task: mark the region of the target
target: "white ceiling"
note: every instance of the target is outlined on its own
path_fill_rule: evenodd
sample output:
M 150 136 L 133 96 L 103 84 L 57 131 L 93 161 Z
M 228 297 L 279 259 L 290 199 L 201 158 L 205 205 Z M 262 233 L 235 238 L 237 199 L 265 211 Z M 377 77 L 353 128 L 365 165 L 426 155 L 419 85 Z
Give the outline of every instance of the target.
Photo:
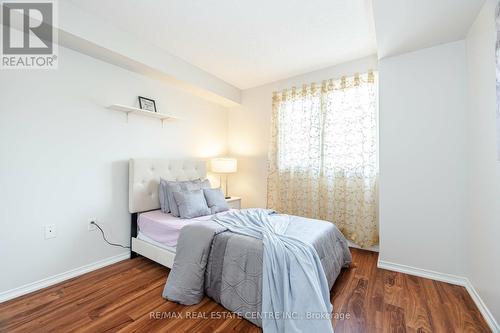
M 377 53 L 382 58 L 464 38 L 485 0 L 372 0 L 360 0 L 219 0 L 213 1 L 191 0 L 70 0 L 76 5 L 127 33 L 157 46 L 172 54 L 241 89 L 257 86 L 360 58 Z
M 379 58 L 395 55 L 461 39 L 465 37 L 474 20 L 477 16 L 485 0 L 375 0 L 373 4 L 377 41 L 377 49 Z
M 150 42 L 233 85 L 241 89 L 257 86 L 377 53 L 372 13 L 371 0 L 316 0 L 312 1 L 296 0 L 219 0 L 215 1 L 181 0 L 71 0 L 79 7 L 100 16 L 120 29 Z

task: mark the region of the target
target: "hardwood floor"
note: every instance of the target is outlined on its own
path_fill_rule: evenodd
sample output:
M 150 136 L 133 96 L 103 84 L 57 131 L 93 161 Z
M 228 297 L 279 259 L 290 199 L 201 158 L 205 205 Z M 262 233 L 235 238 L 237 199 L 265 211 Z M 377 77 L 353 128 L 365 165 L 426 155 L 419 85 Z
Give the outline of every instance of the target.
M 0 332 L 197 332 L 260 332 L 261 330 L 247 321 L 233 316 L 221 306 L 207 298 L 197 305 L 187 307 L 166 301 L 161 296 L 168 269 L 146 259 L 140 257 L 124 261 L 25 296 L 0 304 Z M 332 289 L 331 297 L 335 312 L 345 317 L 334 319 L 335 332 L 491 332 L 465 288 L 376 268 L 378 253 L 353 249 L 353 266 L 343 271 Z

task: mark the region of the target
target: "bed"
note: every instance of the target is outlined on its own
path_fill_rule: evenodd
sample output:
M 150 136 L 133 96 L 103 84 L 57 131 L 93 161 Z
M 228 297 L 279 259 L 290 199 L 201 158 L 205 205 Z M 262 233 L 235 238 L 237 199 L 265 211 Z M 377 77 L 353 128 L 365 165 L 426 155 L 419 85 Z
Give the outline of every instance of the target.
M 131 214 L 131 258 L 135 257 L 139 254 L 171 269 L 175 256 L 175 246 L 166 246 L 160 242 L 151 241 L 151 237 L 146 236 L 140 231 L 139 224 L 139 218 L 141 215 L 153 214 L 150 218 L 158 217 L 153 215 L 160 209 L 158 190 L 160 178 L 167 180 L 192 180 L 202 178 L 206 178 L 207 172 L 206 161 L 194 160 L 141 159 L 131 159 L 129 163 L 129 210 Z
M 182 220 L 158 211 L 160 205 L 158 191 L 160 179 L 183 181 L 206 178 L 206 164 L 202 161 L 178 161 L 143 159 L 132 159 L 130 163 L 130 174 L 129 207 L 132 215 L 131 232 L 132 257 L 139 254 L 171 268 L 163 294 L 165 298 L 185 305 L 196 304 L 206 295 L 225 307 L 270 332 L 296 331 L 297 327 L 314 329 L 316 324 L 318 332 L 331 332 L 331 323 L 327 320 L 312 321 L 304 317 L 290 321 L 262 316 L 267 313 L 276 313 L 275 308 L 284 313 L 305 313 L 306 308 L 313 313 L 332 313 L 329 292 L 342 268 L 350 264 L 351 258 L 346 239 L 332 223 L 282 214 L 266 209 L 231 210 L 213 215 L 208 215 L 188 220 Z M 281 298 L 285 301 L 280 304 L 276 301 Z

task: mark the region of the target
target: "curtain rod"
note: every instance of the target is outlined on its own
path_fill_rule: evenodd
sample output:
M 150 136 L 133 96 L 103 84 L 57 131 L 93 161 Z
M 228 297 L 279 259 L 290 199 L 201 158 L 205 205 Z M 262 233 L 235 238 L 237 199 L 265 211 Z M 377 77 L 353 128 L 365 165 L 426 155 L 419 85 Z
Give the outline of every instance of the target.
M 348 87 L 347 82 L 348 78 L 353 78 L 353 82 L 354 82 L 353 86 L 358 86 L 361 82 L 361 75 L 367 74 L 367 82 L 372 84 L 375 80 L 374 69 L 370 69 L 366 72 L 361 74 L 357 72 L 353 75 L 348 76 L 344 75 L 339 78 L 333 79 L 324 80 L 320 83 L 323 90 L 326 86 L 328 90 L 329 89 L 335 89 L 335 81 L 340 81 L 340 88 L 344 89 Z M 289 90 L 291 90 L 293 94 L 298 88 L 296 86 L 292 86 L 292 87 L 284 89 L 280 91 L 273 91 L 273 98 L 278 94 L 286 93 Z M 312 82 L 302 85 L 302 90 L 306 90 L 309 85 L 312 90 L 316 90 L 316 85 L 320 84 L 317 82 Z

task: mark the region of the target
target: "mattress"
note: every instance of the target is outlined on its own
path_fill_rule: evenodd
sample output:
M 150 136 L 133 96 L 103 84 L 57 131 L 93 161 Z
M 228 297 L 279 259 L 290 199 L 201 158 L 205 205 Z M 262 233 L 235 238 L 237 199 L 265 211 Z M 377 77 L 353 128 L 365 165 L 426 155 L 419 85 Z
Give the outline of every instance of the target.
M 169 251 L 169 252 L 176 253 L 176 247 L 171 247 L 156 241 L 143 234 L 143 233 L 139 231 L 137 235 L 137 239 L 139 239 L 148 243 L 156 246 Z
M 212 215 L 203 216 L 191 219 L 181 219 L 170 214 L 166 214 L 159 210 L 142 213 L 138 216 L 138 223 L 139 233 L 144 241 L 155 241 L 150 243 L 164 248 L 166 247 L 171 249 L 176 247 L 180 232 L 183 227 L 188 224 L 211 219 Z

